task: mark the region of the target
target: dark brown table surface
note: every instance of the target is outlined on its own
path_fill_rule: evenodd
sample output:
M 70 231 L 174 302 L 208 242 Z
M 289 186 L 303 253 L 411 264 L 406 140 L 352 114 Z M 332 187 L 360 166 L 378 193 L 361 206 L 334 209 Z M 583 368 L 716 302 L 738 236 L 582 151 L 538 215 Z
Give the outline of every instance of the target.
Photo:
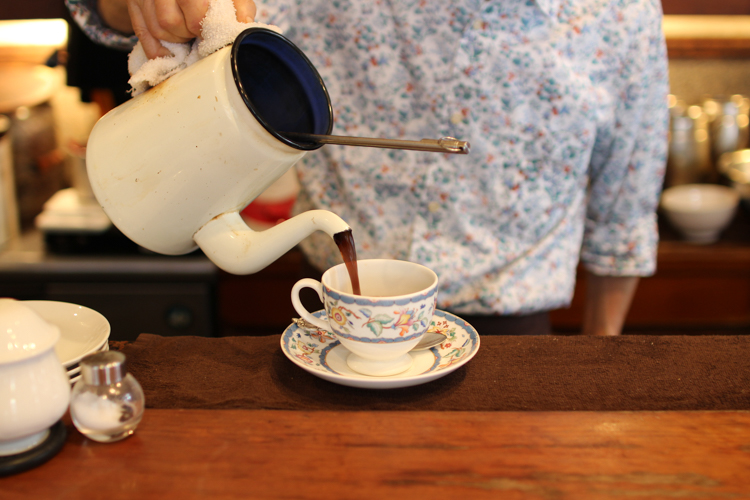
M 537 336 L 512 337 L 480 334 L 480 348 L 472 360 L 454 372 L 425 385 L 399 389 L 379 390 L 345 387 L 316 377 L 291 362 L 280 349 L 280 336 L 215 338 L 193 337 L 164 337 L 142 334 L 137 341 L 122 348 L 128 359 L 130 370 L 144 387 L 148 408 L 175 409 L 382 410 L 431 411 L 576 411 L 703 410 L 750 410 L 750 336 L 625 336 L 621 337 Z

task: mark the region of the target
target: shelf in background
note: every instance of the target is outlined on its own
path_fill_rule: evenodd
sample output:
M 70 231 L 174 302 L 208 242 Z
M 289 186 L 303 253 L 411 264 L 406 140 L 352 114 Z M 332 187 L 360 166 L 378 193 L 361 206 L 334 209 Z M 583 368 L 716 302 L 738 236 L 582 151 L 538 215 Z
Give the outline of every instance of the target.
M 663 25 L 667 45 L 669 59 L 722 59 L 745 58 L 750 57 L 750 15 L 665 15 Z
M 665 220 L 660 219 L 660 241 L 657 260 L 657 269 L 654 276 L 641 279 L 625 324 L 625 332 L 644 334 L 750 334 L 750 213 L 741 206 L 731 225 L 723 234 L 719 241 L 710 245 L 696 245 L 685 242 Z M 585 273 L 580 270 L 574 298 L 570 308 L 553 311 L 552 318 L 555 329 L 562 332 L 579 332 L 582 321 L 585 292 Z

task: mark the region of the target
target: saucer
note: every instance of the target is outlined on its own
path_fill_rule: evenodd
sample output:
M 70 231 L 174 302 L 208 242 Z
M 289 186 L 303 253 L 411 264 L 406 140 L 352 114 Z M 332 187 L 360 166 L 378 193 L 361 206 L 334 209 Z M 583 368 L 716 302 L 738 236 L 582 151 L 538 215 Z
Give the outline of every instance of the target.
M 394 375 L 381 377 L 362 375 L 348 367 L 346 360 L 350 352 L 330 332 L 303 329 L 292 323 L 281 336 L 281 348 L 285 355 L 295 364 L 314 375 L 337 384 L 359 388 L 382 389 L 409 387 L 433 381 L 450 373 L 464 365 L 473 358 L 480 346 L 479 336 L 473 327 L 460 318 L 443 311 L 435 310 L 429 330 L 447 334 L 447 340 L 438 346 L 422 351 L 413 351 L 408 354 L 413 358 L 412 366 L 407 371 Z M 313 314 L 317 317 L 324 317 L 325 311 L 321 310 Z
M 45 320 L 60 328 L 60 338 L 55 347 L 55 351 L 64 367 L 68 369 L 80 361 L 84 356 L 101 350 L 108 340 L 110 333 L 110 325 L 106 318 L 98 312 L 83 306 L 69 303 L 53 301 L 23 301 L 26 305 L 35 311 Z

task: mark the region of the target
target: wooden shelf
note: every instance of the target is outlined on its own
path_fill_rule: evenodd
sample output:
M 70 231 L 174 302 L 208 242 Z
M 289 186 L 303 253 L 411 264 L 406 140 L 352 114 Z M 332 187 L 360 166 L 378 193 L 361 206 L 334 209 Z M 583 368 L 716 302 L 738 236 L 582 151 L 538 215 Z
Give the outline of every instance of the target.
M 727 59 L 746 58 L 750 57 L 750 15 L 665 15 L 663 25 L 667 46 L 669 59 Z

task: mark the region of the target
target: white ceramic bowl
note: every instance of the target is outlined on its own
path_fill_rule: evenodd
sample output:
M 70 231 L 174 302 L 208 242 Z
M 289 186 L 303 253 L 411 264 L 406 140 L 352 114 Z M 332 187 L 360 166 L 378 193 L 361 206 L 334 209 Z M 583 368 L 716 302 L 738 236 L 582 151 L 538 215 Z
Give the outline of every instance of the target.
M 661 195 L 661 207 L 668 220 L 688 241 L 698 244 L 707 244 L 715 242 L 721 233 L 730 223 L 735 214 L 739 201 L 739 195 L 736 190 L 729 187 L 712 184 L 688 184 L 668 188 Z

